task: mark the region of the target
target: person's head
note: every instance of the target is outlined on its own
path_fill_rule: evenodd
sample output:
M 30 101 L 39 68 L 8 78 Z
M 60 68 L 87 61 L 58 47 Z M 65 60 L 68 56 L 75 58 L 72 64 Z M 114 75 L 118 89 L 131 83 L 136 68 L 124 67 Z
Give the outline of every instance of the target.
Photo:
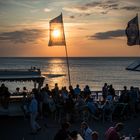
M 134 87 L 132 86 L 131 85 L 130 90 L 134 90 Z
M 76 87 L 79 88 L 79 84 L 77 84 Z
M 85 128 L 83 129 L 88 128 L 88 124 L 86 122 L 82 122 L 81 124 L 81 128 Z
M 89 89 L 89 86 L 87 85 L 84 87 L 87 89 Z
M 2 82 L 1 87 L 5 87 L 5 84 L 3 83 Z
M 107 86 L 107 83 L 104 83 L 104 86 Z
M 23 90 L 27 90 L 26 87 L 23 87 Z
M 110 86 L 110 89 L 114 88 L 113 87 L 112 83 Z
M 73 89 L 72 85 L 70 85 L 69 88 L 70 90 Z
M 19 92 L 20 88 L 18 87 L 17 86 L 16 91 Z
M 47 90 L 49 89 L 49 85 L 47 83 L 45 86 L 46 91 Z
M 127 90 L 127 86 L 124 86 L 124 90 Z
M 48 87 L 50 85 L 46 84 L 45 87 Z
M 116 131 L 119 132 L 124 128 L 124 124 L 122 123 L 117 123 L 115 126 Z
M 92 140 L 98 140 L 99 135 L 98 132 L 94 131 L 93 133 L 92 131 Z

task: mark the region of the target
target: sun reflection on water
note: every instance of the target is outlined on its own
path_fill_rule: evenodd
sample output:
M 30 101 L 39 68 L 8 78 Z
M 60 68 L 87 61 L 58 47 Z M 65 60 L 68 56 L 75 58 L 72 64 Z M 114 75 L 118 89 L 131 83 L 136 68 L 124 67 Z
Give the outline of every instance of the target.
M 67 67 L 65 59 L 53 58 L 55 59 L 50 59 L 49 64 L 48 66 L 47 66 L 45 71 L 47 71 L 47 76 L 49 79 L 49 84 L 47 80 L 47 78 L 44 83 L 48 83 L 51 89 L 54 87 L 55 83 L 58 83 L 58 85 L 65 86 L 67 86 Z

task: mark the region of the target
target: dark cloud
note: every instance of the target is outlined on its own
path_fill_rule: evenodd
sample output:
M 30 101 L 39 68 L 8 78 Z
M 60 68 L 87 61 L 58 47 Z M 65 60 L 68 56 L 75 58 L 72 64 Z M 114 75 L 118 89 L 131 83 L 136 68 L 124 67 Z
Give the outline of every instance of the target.
M 136 6 L 125 6 L 119 9 L 128 10 L 137 10 L 135 11 L 140 10 L 140 7 Z
M 72 15 L 72 16 L 69 17 L 73 19 L 76 17 Z
M 91 13 L 90 14 L 92 13 L 92 9 L 94 8 L 98 8 L 100 9 L 100 13 L 102 14 L 106 14 L 112 10 L 128 10 L 126 11 L 132 10 L 136 10 L 136 11 L 140 10 L 140 6 L 127 4 L 123 6 L 118 2 L 120 1 L 112 0 L 109 0 L 105 1 L 97 1 L 89 2 L 81 6 L 77 6 L 73 8 L 76 9 L 84 13 L 87 11 L 88 13 L 91 9 Z M 72 9 L 71 10 L 72 12 Z M 98 12 L 98 9 L 97 10 Z
M 6 32 L 0 33 L 0 41 L 7 41 L 17 43 L 21 43 L 34 42 L 38 39 L 42 37 L 43 37 L 44 32 L 43 30 L 35 29 L 27 29 L 20 31 Z
M 116 1 L 108 0 L 109 1 L 101 2 L 103 1 L 97 2 L 93 1 L 95 2 L 86 3 L 85 5 L 76 7 L 76 9 L 83 11 L 93 9 L 91 8 L 95 8 L 98 7 L 103 9 L 104 10 L 106 11 L 104 13 L 103 11 L 100 13 L 106 14 L 107 12 L 107 11 L 111 10 L 115 10 L 119 9 L 119 5 Z
M 125 36 L 125 31 L 120 29 L 118 30 L 104 32 L 100 32 L 90 36 L 87 37 L 92 40 L 98 39 L 102 40 L 114 38 L 119 37 Z
M 101 4 L 101 2 L 93 2 L 85 4 L 85 6 L 90 7 L 95 7 Z

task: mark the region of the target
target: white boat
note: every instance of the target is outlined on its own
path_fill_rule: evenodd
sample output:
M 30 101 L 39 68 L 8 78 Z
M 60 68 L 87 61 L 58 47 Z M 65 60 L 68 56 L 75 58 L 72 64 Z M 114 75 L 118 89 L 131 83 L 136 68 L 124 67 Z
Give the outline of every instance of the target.
M 136 61 L 134 62 L 127 67 L 126 66 L 126 70 L 135 71 L 140 71 L 140 61 Z
M 45 81 L 45 76 L 42 75 L 40 69 L 36 69 L 34 66 L 34 68 L 28 69 L 1 69 L 0 72 L 0 81 L 3 82 L 8 81 L 12 82 L 15 81 L 19 81 L 23 82 L 24 81 L 32 81 L 34 84 L 34 88 L 40 89 L 43 85 L 44 79 Z M 21 101 L 23 96 L 21 95 L 15 96 L 11 95 L 9 99 L 9 103 L 8 108 L 4 108 L 0 102 L 0 115 L 15 116 L 19 116 L 23 115 L 23 112 L 21 108 Z

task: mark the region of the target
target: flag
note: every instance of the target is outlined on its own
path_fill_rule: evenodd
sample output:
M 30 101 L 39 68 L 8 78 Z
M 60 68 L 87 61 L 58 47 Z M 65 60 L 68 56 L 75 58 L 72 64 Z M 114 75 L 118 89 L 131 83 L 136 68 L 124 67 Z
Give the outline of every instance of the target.
M 139 30 L 138 19 L 138 15 L 135 15 L 137 16 L 133 18 L 133 19 L 129 21 L 127 27 L 125 31 L 126 31 L 127 40 L 127 44 L 130 46 L 136 45 L 140 45 L 140 37 Z
M 51 20 L 50 19 L 49 26 L 50 24 L 49 33 L 49 38 L 50 36 L 48 46 L 55 46 L 66 45 L 65 38 L 64 30 L 63 21 L 62 12 L 60 15 L 55 18 Z

